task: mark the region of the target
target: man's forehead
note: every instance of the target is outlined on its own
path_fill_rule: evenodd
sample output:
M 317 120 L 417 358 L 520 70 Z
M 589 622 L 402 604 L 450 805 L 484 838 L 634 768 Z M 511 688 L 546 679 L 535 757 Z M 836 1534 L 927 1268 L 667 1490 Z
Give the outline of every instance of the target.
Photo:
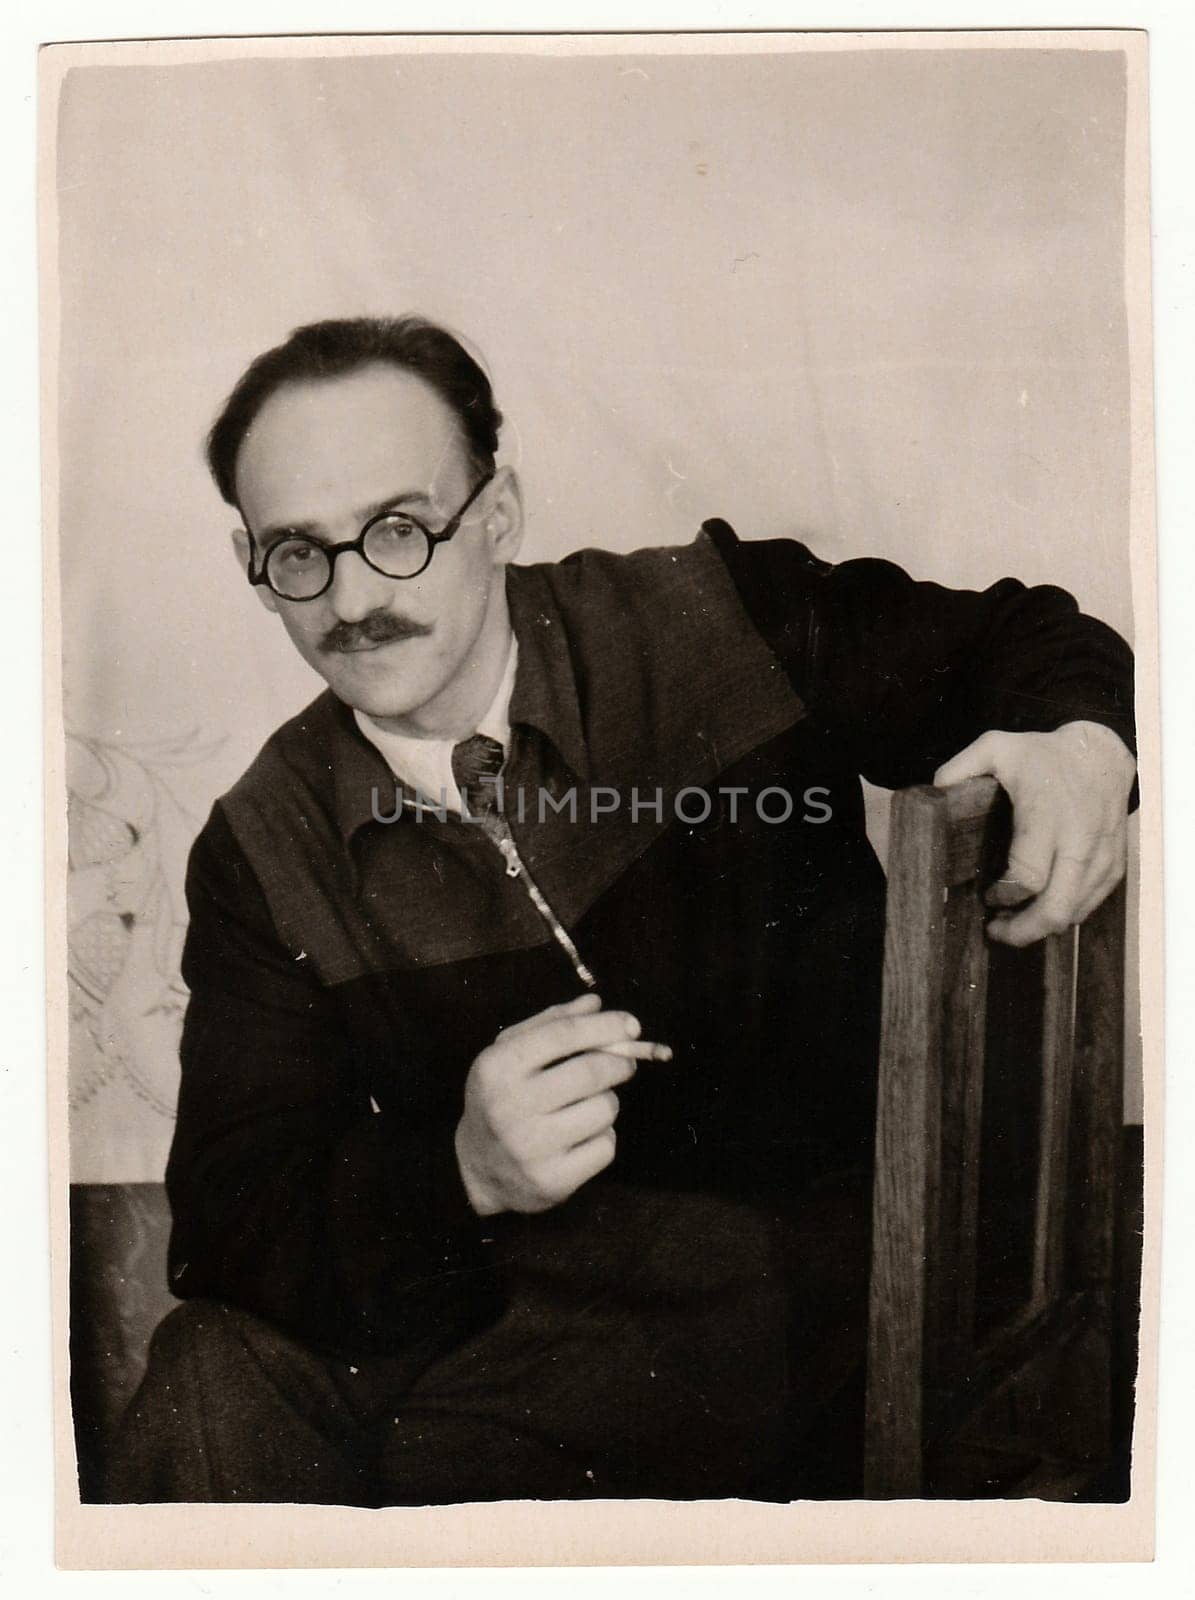
M 340 377 L 284 385 L 266 400 L 245 436 L 237 460 L 237 497 L 252 526 L 318 522 L 345 516 L 358 506 L 401 493 L 422 494 L 434 503 L 442 486 L 467 458 L 454 412 L 419 376 L 378 363 Z

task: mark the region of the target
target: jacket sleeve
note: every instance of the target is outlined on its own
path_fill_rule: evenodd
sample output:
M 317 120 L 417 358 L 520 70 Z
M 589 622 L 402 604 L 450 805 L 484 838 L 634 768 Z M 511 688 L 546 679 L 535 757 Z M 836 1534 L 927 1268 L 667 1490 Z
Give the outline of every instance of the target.
M 191 993 L 183 1031 L 178 1119 L 166 1177 L 174 1219 L 168 1272 L 174 1294 L 224 1299 L 262 1315 L 295 1336 L 330 1352 L 406 1355 L 414 1371 L 494 1316 L 497 1285 L 457 1168 L 451 1129 L 403 1128 L 375 1112 L 332 994 L 307 974 L 278 941 L 261 888 L 218 806 L 190 853 L 187 886 L 190 919 L 182 971 Z
M 873 782 L 891 788 L 930 781 L 935 768 L 987 730 L 1050 731 L 1070 721 L 1089 720 L 1111 728 L 1134 750 L 1132 655 L 1127 645 L 1110 627 L 1080 612 L 1074 599 L 1060 588 L 1003 580 L 983 591 L 954 590 L 913 579 L 891 562 L 866 558 L 832 565 L 819 561 L 804 545 L 792 540 L 740 541 L 725 523 L 706 523 L 752 620 L 777 655 L 815 722 L 837 743 L 854 769 Z

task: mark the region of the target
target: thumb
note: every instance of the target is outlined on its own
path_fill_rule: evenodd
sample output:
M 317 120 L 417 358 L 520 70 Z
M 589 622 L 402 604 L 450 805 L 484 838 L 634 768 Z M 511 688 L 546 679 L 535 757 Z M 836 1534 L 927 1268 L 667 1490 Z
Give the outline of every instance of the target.
M 1015 826 L 1006 867 L 1000 879 L 990 887 L 985 897 L 989 906 L 1004 908 L 1019 904 L 1039 894 L 1047 886 L 1055 854 L 1055 840 L 1045 823 L 1030 815 Z
M 989 732 L 984 734 L 938 768 L 934 775 L 933 781 L 936 786 L 947 787 L 974 777 L 987 775 L 998 776 L 997 765 L 999 749 L 998 737 Z

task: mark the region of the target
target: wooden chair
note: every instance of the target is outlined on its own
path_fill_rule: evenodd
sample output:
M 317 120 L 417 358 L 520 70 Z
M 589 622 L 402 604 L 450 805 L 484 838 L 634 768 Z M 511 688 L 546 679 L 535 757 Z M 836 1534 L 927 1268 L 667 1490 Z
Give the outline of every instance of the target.
M 1125 917 L 1123 884 L 1083 925 L 1022 952 L 986 940 L 983 894 L 1006 860 L 1010 829 L 1009 801 L 994 780 L 985 777 L 945 790 L 923 787 L 895 794 L 891 817 L 869 1324 L 864 1493 L 870 1497 L 1030 1496 L 1077 1499 L 1108 1459 L 1113 1430 L 1111 1361 L 1117 1170 L 1122 1118 Z

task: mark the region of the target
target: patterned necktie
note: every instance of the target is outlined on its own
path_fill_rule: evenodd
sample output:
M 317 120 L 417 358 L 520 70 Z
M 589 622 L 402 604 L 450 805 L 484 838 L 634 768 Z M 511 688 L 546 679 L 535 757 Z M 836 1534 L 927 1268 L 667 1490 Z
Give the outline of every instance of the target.
M 503 747 L 499 742 L 485 735 L 476 734 L 453 747 L 451 759 L 452 772 L 469 814 L 476 816 L 490 815 L 497 810 L 498 792 L 497 785 L 492 781 L 501 770 L 505 755 Z

